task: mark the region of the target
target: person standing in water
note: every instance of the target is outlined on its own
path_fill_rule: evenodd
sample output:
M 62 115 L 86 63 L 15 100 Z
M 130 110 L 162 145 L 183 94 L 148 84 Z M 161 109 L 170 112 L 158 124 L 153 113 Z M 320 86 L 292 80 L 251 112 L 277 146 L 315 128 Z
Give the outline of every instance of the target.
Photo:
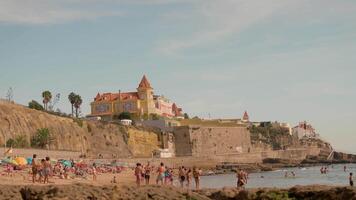
M 350 185 L 352 188 L 354 184 L 353 181 L 353 173 L 350 173 L 349 180 Z
M 196 186 L 196 190 L 199 190 L 200 186 L 200 180 L 201 172 L 197 167 L 193 167 L 193 175 L 195 182 Z
M 187 184 L 186 185 L 188 189 L 190 188 L 191 178 L 192 178 L 191 175 L 192 177 L 192 172 L 190 168 L 186 170 L 186 178 Z
M 246 178 L 244 173 L 243 170 L 238 170 L 237 173 L 237 187 L 240 188 L 244 187 L 246 185 L 246 181 L 245 178 Z

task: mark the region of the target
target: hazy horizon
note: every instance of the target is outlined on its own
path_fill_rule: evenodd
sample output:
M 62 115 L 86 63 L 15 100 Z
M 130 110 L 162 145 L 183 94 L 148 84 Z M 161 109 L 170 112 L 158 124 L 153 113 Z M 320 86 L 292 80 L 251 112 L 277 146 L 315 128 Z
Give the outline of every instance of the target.
M 205 0 L 63 0 L 46 1 L 42 0 L 2 0 L 0 6 L 0 98 L 4 98 L 9 87 L 13 88 L 15 101 L 26 106 L 31 99 L 41 102 L 41 92 L 49 89 L 53 95 L 60 93 L 62 98 L 56 107 L 69 114 L 71 108 L 67 98 L 68 94 L 73 91 L 81 95 L 83 99 L 82 109 L 84 114 L 90 113 L 90 103 L 98 92 L 135 91 L 142 76 L 146 74 L 156 93 L 166 96 L 183 108 L 191 117 L 214 118 L 241 118 L 246 109 L 253 121 L 274 121 L 287 122 L 294 126 L 305 120 L 311 123 L 322 137 L 333 145 L 337 150 L 355 153 L 356 129 L 354 124 L 356 120 L 356 55 L 356 2 L 345 0 L 248 0 L 227 0 L 221 1 Z

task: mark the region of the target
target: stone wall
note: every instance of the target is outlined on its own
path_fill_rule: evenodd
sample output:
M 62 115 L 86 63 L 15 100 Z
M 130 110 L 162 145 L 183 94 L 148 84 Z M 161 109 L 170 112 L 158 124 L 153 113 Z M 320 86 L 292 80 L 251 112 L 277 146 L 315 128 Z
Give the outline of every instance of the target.
M 245 153 L 250 152 L 251 144 L 249 131 L 244 127 L 204 127 L 184 126 L 182 127 L 176 127 L 174 130 L 176 152 L 176 156 L 186 156 L 201 157 L 222 156 L 239 153 Z
M 128 137 L 128 146 L 131 152 L 134 157 L 152 157 L 152 155 L 153 151 L 158 149 L 159 148 L 158 137 L 156 133 L 152 132 L 144 131 L 133 128 L 129 128 L 127 131 Z

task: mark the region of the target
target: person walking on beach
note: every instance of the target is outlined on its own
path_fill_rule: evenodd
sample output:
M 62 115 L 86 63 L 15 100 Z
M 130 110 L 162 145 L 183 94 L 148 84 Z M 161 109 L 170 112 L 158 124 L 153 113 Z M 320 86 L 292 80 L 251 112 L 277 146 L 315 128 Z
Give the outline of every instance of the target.
M 38 173 L 38 169 L 37 156 L 36 154 L 33 154 L 32 163 L 31 162 L 32 168 L 32 182 L 34 183 L 36 182 L 36 178 Z
M 193 176 L 195 181 L 196 189 L 197 190 L 199 190 L 200 186 L 200 182 L 201 170 L 200 170 L 196 167 L 194 165 L 193 170 Z
M 143 172 L 141 164 L 139 163 L 136 164 L 135 173 L 137 187 L 140 187 L 141 184 L 142 170 Z
M 178 174 L 181 187 L 182 188 L 184 187 L 184 183 L 186 176 L 186 171 L 184 167 L 185 166 L 181 166 L 180 168 L 179 166 L 179 170 Z
M 165 173 L 163 172 L 165 172 L 165 168 L 163 163 L 160 163 L 160 165 L 157 170 L 158 176 L 157 174 L 156 184 L 159 184 L 160 181 L 161 185 L 163 185 L 163 182 L 165 177 Z
M 344 168 L 344 172 L 346 172 L 346 168 L 347 168 L 345 164 Z
M 350 173 L 349 180 L 350 185 L 352 188 L 354 184 L 353 181 L 353 173 Z
M 150 164 L 150 162 L 148 162 L 144 169 L 144 172 L 145 184 L 148 185 L 150 184 L 150 176 L 152 168 Z

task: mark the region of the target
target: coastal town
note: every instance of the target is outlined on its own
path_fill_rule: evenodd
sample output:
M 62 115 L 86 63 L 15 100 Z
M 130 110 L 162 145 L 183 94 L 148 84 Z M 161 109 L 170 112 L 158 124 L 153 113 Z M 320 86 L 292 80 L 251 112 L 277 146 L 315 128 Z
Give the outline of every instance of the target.
M 74 0 L 0 0 L 0 200 L 243 200 L 356 200 L 355 174 L 356 170 L 356 78 L 356 22 L 356 1 L 293 0 Z

